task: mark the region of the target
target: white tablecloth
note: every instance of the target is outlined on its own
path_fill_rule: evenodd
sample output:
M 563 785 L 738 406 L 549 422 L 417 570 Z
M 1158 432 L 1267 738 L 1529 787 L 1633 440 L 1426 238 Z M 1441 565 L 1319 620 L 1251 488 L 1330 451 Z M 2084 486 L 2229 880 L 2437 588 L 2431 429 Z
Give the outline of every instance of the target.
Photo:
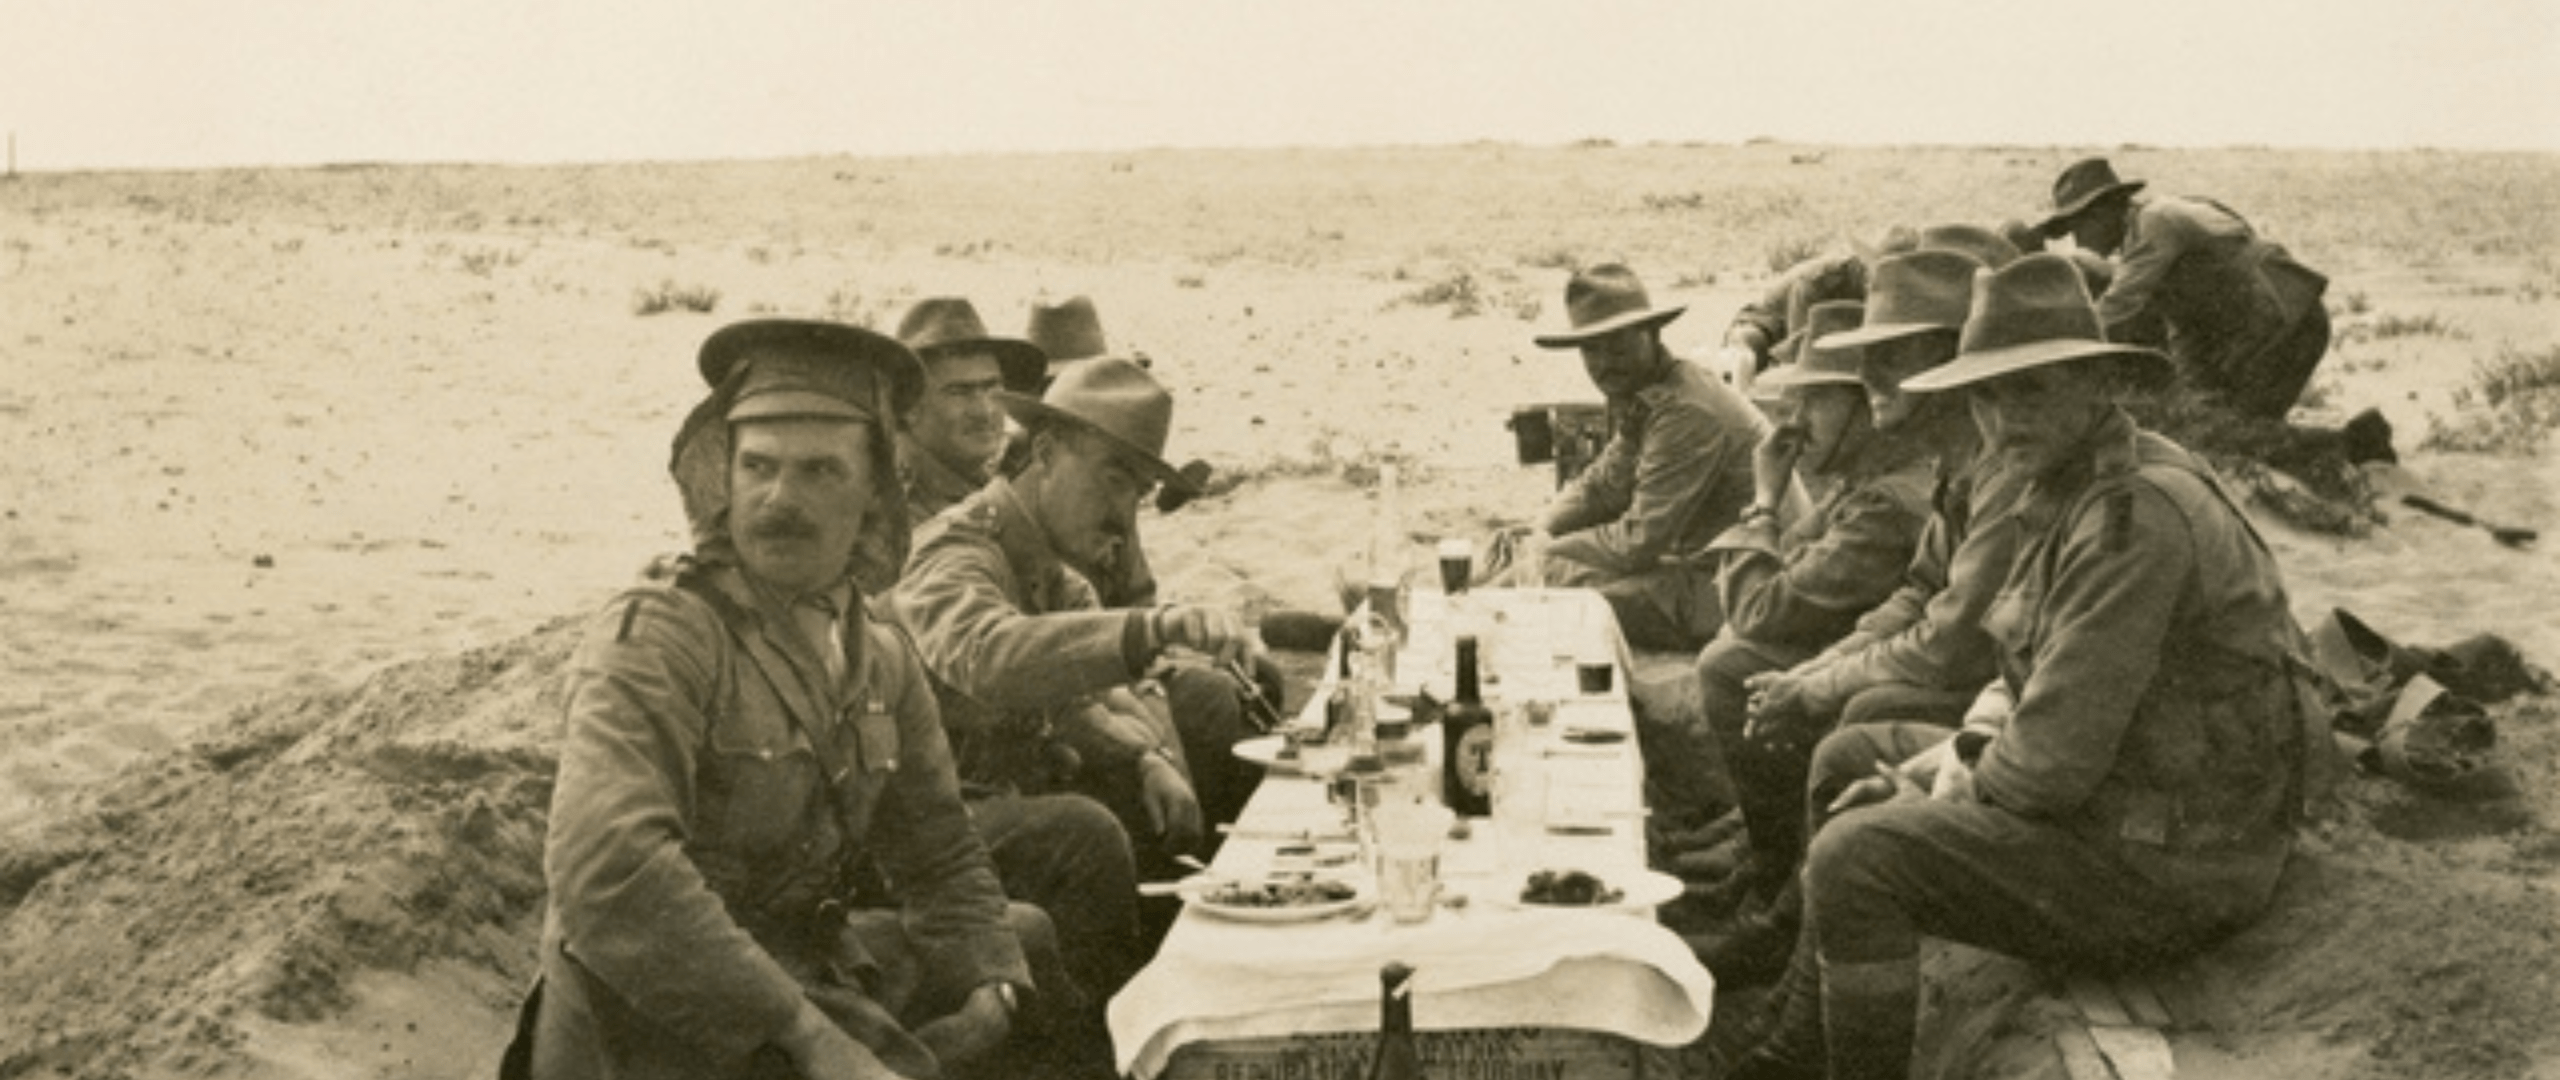
M 1625 698 L 1624 648 L 1604 601 L 1581 590 L 1488 590 L 1468 601 L 1468 620 L 1492 629 L 1488 663 L 1500 676 L 1488 693 L 1504 703 L 1535 698 L 1559 703 L 1533 751 L 1547 767 L 1550 815 L 1607 823 L 1606 835 L 1545 836 L 1533 854 L 1502 853 L 1486 821 L 1474 821 L 1471 836 L 1452 844 L 1442 863 L 1447 889 L 1469 899 L 1418 924 L 1399 924 L 1379 911 L 1280 926 L 1240 923 L 1186 910 L 1154 959 L 1109 1005 L 1109 1022 L 1123 1073 L 1152 1078 L 1186 1042 L 1375 1028 L 1378 968 L 1393 959 L 1416 968 L 1414 1023 L 1423 1030 L 1536 1026 L 1603 1031 L 1655 1045 L 1680 1046 L 1704 1033 L 1715 984 L 1682 941 L 1643 912 L 1623 913 L 1522 908 L 1514 904 L 1526 865 L 1564 865 L 1642 873 L 1641 763 Z M 1266 778 L 1214 864 L 1216 872 L 1250 880 L 1292 863 L 1280 845 L 1312 834 L 1319 857 L 1354 850 L 1342 818 L 1315 781 L 1277 774 Z M 1450 640 L 1436 594 L 1415 599 L 1414 653 L 1399 663 L 1405 685 L 1440 667 L 1427 656 Z M 1622 659 L 1612 693 L 1586 697 L 1574 690 L 1571 661 L 1594 651 Z M 1596 746 L 1562 741 L 1566 729 L 1623 730 L 1624 741 Z M 1437 727 L 1421 733 L 1436 755 Z

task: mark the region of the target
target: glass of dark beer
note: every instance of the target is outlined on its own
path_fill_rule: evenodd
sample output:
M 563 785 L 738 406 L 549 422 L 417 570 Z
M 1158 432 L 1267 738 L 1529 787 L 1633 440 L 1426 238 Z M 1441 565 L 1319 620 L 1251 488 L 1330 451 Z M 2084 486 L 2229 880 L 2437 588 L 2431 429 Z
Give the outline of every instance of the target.
M 1473 548 L 1470 540 L 1464 537 L 1454 537 L 1439 541 L 1438 554 L 1441 581 L 1445 595 L 1457 596 L 1466 592 L 1471 581 Z

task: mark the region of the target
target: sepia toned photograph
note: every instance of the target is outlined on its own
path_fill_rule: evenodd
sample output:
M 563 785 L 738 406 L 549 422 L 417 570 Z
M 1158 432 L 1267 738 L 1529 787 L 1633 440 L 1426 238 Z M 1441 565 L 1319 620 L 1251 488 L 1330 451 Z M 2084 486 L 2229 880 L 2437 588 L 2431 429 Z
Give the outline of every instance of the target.
M 0 1078 L 706 1077 L 2171 1080 L 2560 1077 L 2560 539 L 2560 84 L 2560 2 L 1606 1 L 808 4 L 25 1 L 0 20 L 0 558 Z

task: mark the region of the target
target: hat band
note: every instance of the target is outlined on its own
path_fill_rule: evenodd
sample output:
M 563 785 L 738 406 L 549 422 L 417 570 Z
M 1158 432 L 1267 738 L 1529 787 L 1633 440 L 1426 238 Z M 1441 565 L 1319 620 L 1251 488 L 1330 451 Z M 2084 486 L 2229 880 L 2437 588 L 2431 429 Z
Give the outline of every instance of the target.
M 1976 319 L 1968 324 L 1959 352 L 1966 354 L 2046 341 L 2079 341 L 2103 343 L 2105 339 L 2093 316 L 2093 309 L 2082 304 L 2019 309 L 2003 313 L 1997 318 Z

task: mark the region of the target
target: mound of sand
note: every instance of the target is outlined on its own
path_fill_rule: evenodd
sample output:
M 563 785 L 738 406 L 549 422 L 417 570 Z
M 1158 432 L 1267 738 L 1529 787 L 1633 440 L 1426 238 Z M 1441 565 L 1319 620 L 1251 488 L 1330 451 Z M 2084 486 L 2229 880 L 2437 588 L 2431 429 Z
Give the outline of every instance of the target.
M 529 980 L 544 888 L 539 860 L 552 777 L 561 669 L 575 634 L 565 621 L 500 646 L 400 665 L 348 692 L 276 697 L 239 710 L 190 747 L 128 769 L 62 814 L 15 832 L 0 849 L 0 983 L 12 988 L 0 1010 L 7 1046 L 0 1074 L 295 1076 L 461 1075 L 490 1068 L 515 995 Z

